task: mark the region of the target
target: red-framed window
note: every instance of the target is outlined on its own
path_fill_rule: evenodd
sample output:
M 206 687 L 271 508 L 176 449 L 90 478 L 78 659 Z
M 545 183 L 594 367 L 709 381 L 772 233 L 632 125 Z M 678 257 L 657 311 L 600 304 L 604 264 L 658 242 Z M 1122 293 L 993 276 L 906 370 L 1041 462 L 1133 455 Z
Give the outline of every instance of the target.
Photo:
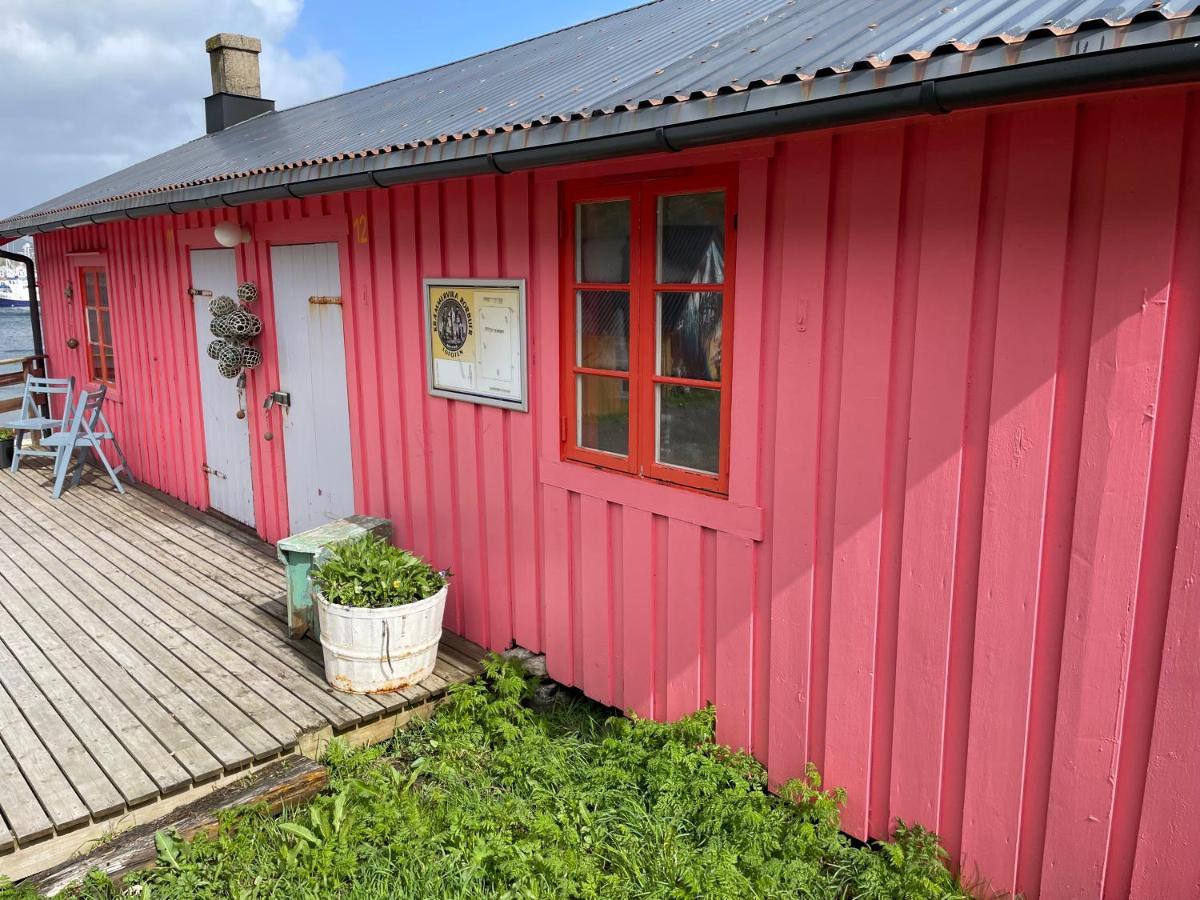
M 564 458 L 652 479 L 720 493 L 728 491 L 730 393 L 736 205 L 734 172 L 722 171 L 615 182 L 573 183 L 564 189 L 561 444 Z
M 90 376 L 93 380 L 115 387 L 116 383 L 116 363 L 113 345 L 110 302 L 105 268 L 99 267 L 84 267 L 79 270 L 79 281 L 81 285 L 86 322 L 87 344 Z

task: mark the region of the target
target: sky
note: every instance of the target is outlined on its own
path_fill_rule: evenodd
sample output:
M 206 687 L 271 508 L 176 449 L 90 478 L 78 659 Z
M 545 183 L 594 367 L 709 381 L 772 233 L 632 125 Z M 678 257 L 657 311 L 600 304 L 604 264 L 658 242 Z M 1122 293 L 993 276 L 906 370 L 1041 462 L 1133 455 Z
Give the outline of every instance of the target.
M 282 108 L 429 68 L 635 5 L 635 0 L 370 0 L 22 0 L 5 3 L 0 18 L 0 121 L 5 122 L 0 148 L 0 217 L 13 214 L 203 134 L 203 98 L 212 92 L 204 39 L 220 30 L 261 37 L 263 94 Z

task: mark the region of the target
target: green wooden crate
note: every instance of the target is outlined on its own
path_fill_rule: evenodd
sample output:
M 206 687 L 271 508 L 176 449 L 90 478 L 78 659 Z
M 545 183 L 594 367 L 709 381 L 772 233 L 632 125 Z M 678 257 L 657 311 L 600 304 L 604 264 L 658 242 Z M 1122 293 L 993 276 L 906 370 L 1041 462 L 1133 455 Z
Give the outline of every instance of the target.
M 366 516 L 353 515 L 285 538 L 277 542 L 277 555 L 284 564 L 287 577 L 288 632 L 294 639 L 309 634 L 318 641 L 320 637 L 319 623 L 312 597 L 309 576 L 313 565 L 327 548 L 371 534 L 391 540 L 392 524 L 390 520 Z

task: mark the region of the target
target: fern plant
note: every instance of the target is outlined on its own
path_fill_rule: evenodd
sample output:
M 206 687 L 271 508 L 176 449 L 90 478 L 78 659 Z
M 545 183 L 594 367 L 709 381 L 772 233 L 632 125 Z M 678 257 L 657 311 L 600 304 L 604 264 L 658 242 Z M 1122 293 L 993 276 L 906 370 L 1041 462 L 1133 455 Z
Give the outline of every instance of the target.
M 317 565 L 311 578 L 326 601 L 333 604 L 374 609 L 405 605 L 422 600 L 436 593 L 447 583 L 449 571 L 441 572 L 413 553 L 395 547 L 382 538 L 370 535 L 335 546 L 328 557 Z

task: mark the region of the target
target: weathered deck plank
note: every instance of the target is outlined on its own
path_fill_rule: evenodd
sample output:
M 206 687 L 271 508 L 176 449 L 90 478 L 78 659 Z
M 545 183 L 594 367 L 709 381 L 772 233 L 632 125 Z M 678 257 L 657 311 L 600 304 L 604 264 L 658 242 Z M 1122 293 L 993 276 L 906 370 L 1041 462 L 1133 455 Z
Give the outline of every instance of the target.
M 24 841 L 36 840 L 52 833 L 54 827 L 17 763 L 7 749 L 4 742 L 0 740 L 0 791 L 5 799 L 3 806 L 3 818 L 15 840 Z
M 481 669 L 482 649 L 447 633 L 433 675 L 420 685 L 386 695 L 348 695 L 332 691 L 324 681 L 321 647 L 311 640 L 293 641 L 286 636 L 283 574 L 271 548 L 237 526 L 140 487 L 121 495 L 90 474 L 58 502 L 49 500 L 49 466 L 34 464 L 17 473 L 0 472 L 0 874 L 26 873 L 75 851 L 80 834 L 91 836 L 196 797 L 211 778 L 223 784 L 244 767 L 293 751 L 316 752 L 335 734 L 345 734 L 354 744 L 383 739 L 402 721 Z
M 0 722 L 4 722 L 3 741 L 11 755 L 11 760 L 22 775 L 55 828 L 84 824 L 90 817 L 89 810 L 79 797 L 47 748 L 5 690 L 0 687 Z M 20 818 L 34 817 L 33 811 L 19 809 L 15 811 Z M 16 823 L 6 812 L 5 818 Z
M 124 806 L 123 797 L 54 705 L 53 700 L 41 691 L 31 675 L 0 641 L 0 671 L 5 671 L 4 686 L 7 696 L 65 776 L 92 816 L 103 817 L 112 814 Z
M 150 691 L 155 687 L 154 670 L 102 623 L 85 629 L 81 624 L 94 625 L 88 615 L 73 615 L 61 608 L 48 593 L 29 578 L 49 576 L 33 559 L 18 549 L 0 526 L 0 567 L 16 590 L 4 599 L 6 607 L 31 632 L 40 620 L 47 628 L 39 637 L 42 647 L 50 647 L 56 639 L 73 649 L 88 668 L 162 745 L 170 757 L 187 771 L 176 774 L 164 769 L 153 768 L 162 792 L 170 792 L 191 781 L 201 781 L 214 777 L 224 769 L 221 763 L 187 728 L 188 706 L 165 707 L 173 699 L 163 691 Z M 138 757 L 145 762 L 153 762 L 155 758 L 144 750 Z
M 145 772 L 72 685 L 62 677 L 42 651 L 20 629 L 4 609 L 0 607 L 0 671 L 5 671 L 10 695 L 26 710 L 26 718 L 32 723 L 43 720 L 49 733 L 39 735 L 55 752 L 72 781 L 79 788 L 93 815 L 103 815 L 124 805 L 142 803 L 157 795 L 157 788 Z M 96 786 L 86 790 L 79 786 L 90 782 Z M 82 768 L 72 757 L 82 755 Z M 46 700 L 53 711 L 53 716 L 46 709 Z
M 112 553 L 110 548 L 70 517 L 69 507 L 53 508 L 49 499 L 26 496 L 25 503 L 44 516 L 36 524 L 96 572 L 101 593 L 138 623 L 153 640 L 170 647 L 185 665 L 196 670 L 212 690 L 228 723 L 259 760 L 278 754 L 279 742 L 287 742 L 296 725 L 315 726 L 319 720 L 307 710 L 300 710 L 291 695 L 270 679 L 256 678 L 257 669 L 218 640 L 211 640 L 200 624 L 179 612 L 171 602 L 177 599 L 172 583 L 158 583 L 125 556 Z M 292 721 L 286 711 L 302 720 Z M 10 510 L 10 517 L 24 514 Z M 0 484 L 0 498 L 6 489 Z
M 178 548 L 170 548 L 154 543 L 163 553 L 155 559 L 138 548 L 131 552 L 124 538 L 132 537 L 156 543 L 158 535 L 138 522 L 121 522 L 121 530 L 104 534 L 105 523 L 94 510 L 81 510 L 81 515 L 89 521 L 91 530 L 138 566 L 144 565 L 148 572 L 161 573 L 163 581 L 175 589 L 171 596 L 186 600 L 200 600 L 202 619 L 198 619 L 210 633 L 218 635 L 232 648 L 255 659 L 264 658 L 259 644 L 264 635 L 281 651 L 294 646 L 278 628 L 278 616 L 271 611 L 272 598 L 262 590 L 254 591 L 230 585 L 222 570 L 200 556 L 202 549 L 189 558 Z M 299 655 L 283 653 L 275 657 L 271 673 L 281 684 L 290 685 L 297 676 L 301 679 L 298 690 L 309 707 L 346 722 L 382 714 L 385 706 L 372 698 L 338 693 L 328 687 L 321 672 L 319 647 L 309 642 Z M 170 565 L 186 567 L 191 573 L 190 583 L 176 570 L 170 571 Z M 211 610 L 233 613 L 225 619 L 214 619 Z M 278 578 L 278 561 L 271 563 Z M 194 602 L 186 614 L 192 614 L 197 607 Z M 278 592 L 280 586 L 276 580 L 273 591 Z
M 36 523 L 30 523 L 18 512 L 3 505 L 8 499 L 0 487 L 0 517 L 8 519 L 8 527 L 45 569 L 60 578 L 65 591 L 50 592 L 70 615 L 86 614 L 91 628 L 109 630 L 126 642 L 134 652 L 123 656 L 128 665 L 147 660 L 139 675 L 153 684 L 155 691 L 171 695 L 172 703 L 198 715 L 199 722 L 188 729 L 203 740 L 227 768 L 243 766 L 274 745 L 269 735 L 210 685 L 209 679 L 220 679 L 222 673 L 209 663 L 198 668 L 187 638 L 163 626 L 113 586 L 110 580 L 111 565 L 97 570 L 42 533 Z M 81 576 L 76 567 L 89 572 L 88 580 Z
M 188 756 L 188 747 L 194 743 L 186 731 L 104 653 L 88 653 L 92 640 L 76 627 L 70 634 L 71 644 L 62 639 L 24 600 L 24 596 L 45 600 L 41 591 L 20 573 L 9 572 L 9 577 L 0 574 L 0 590 L 6 591 L 3 614 L 10 617 L 11 625 L 0 617 L 0 632 L 7 636 L 12 628 L 19 628 L 55 668 L 62 678 L 75 688 L 86 705 L 96 711 L 128 753 L 154 782 L 158 792 L 170 791 L 189 781 L 189 774 L 177 758 Z M 210 777 L 221 770 L 215 759 L 205 752 L 193 777 Z M 44 610 L 51 604 L 44 602 L 39 604 Z M 85 661 L 94 656 L 93 667 Z M 155 734 L 167 739 L 165 746 Z M 126 795 L 130 802 L 141 802 Z
M 262 700 L 300 728 L 319 727 L 323 716 L 336 718 L 340 724 L 348 723 L 361 716 L 335 696 L 312 666 L 291 667 L 278 657 L 265 655 L 260 644 L 247 638 L 236 625 L 241 622 L 241 615 L 217 616 L 211 610 L 218 609 L 223 613 L 236 610 L 245 600 L 235 592 L 229 591 L 199 571 L 193 572 L 190 581 L 130 541 L 137 533 L 124 530 L 121 525 L 105 532 L 103 522 L 83 514 L 74 517 L 86 544 L 113 561 L 140 590 L 154 590 L 158 599 L 165 601 L 172 611 L 162 617 L 170 624 L 185 622 L 202 630 L 215 639 L 211 645 L 218 649 L 219 661 L 233 666 L 254 665 L 270 678 L 257 682 Z M 282 647 L 287 639 L 259 630 L 257 634 Z M 379 714 L 382 708 L 373 703 L 365 710 L 369 714 Z

